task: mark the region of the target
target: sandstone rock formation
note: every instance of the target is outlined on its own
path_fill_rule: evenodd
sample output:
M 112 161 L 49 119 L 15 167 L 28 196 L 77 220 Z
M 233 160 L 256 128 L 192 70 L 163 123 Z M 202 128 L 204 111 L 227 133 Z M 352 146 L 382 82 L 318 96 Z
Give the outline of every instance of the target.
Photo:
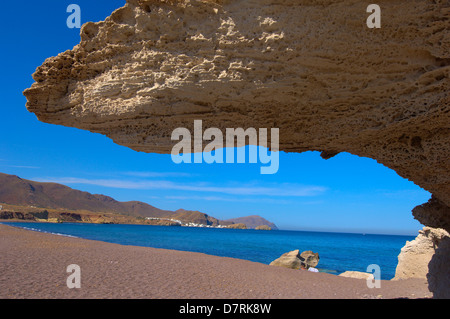
M 410 278 L 427 278 L 429 285 L 429 289 L 434 292 L 435 297 L 450 299 L 450 235 L 446 230 L 428 227 L 424 227 L 413 241 L 406 243 L 398 257 L 398 264 L 394 280 Z
M 270 227 L 266 225 L 261 225 L 256 227 L 255 226 L 255 230 L 272 230 L 271 227 Z
M 0 214 L 0 219 L 6 219 L 4 220 L 13 219 L 24 220 L 28 220 L 33 221 L 31 220 L 36 220 L 36 218 L 35 214 L 31 213 L 16 212 L 10 211 L 1 211 Z
M 295 250 L 290 252 L 285 253 L 277 259 L 271 262 L 270 265 L 273 266 L 283 267 L 287 268 L 296 269 L 300 269 L 301 263 L 299 252 L 299 250 Z
M 450 299 L 450 266 L 450 237 L 444 237 L 441 241 L 432 258 L 428 266 L 429 270 L 427 277 L 430 291 L 433 291 L 435 297 Z
M 285 267 L 286 268 L 299 269 L 302 265 L 307 268 L 312 267 L 316 267 L 319 262 L 319 254 L 311 251 L 305 251 L 300 254 L 298 249 L 290 252 L 285 253 L 277 259 L 271 262 L 270 265 L 275 266 Z
M 428 266 L 436 250 L 444 239 L 449 237 L 449 233 L 442 229 L 436 229 L 429 227 L 424 227 L 419 233 L 419 235 L 412 241 L 407 243 L 401 250 L 401 252 L 398 257 L 398 263 L 394 279 L 395 280 L 411 278 L 426 278 L 429 271 Z
M 449 1 L 407 0 L 382 2 L 382 26 L 379 30 L 366 28 L 367 3 L 348 0 L 209 0 L 174 1 L 168 0 L 128 0 L 125 6 L 115 11 L 105 21 L 85 24 L 81 30 L 81 43 L 72 49 L 46 60 L 33 75 L 35 82 L 25 93 L 28 110 L 35 113 L 41 121 L 84 129 L 103 134 L 137 151 L 169 153 L 175 142 L 171 140 L 171 132 L 178 127 L 193 128 L 193 119 L 203 119 L 203 127 L 216 127 L 223 130 L 228 127 L 280 128 L 280 150 L 288 152 L 321 151 L 323 158 L 329 158 L 343 151 L 375 159 L 433 194 L 431 201 L 415 210 L 414 215 L 422 224 L 449 230 L 450 202 L 450 111 L 450 35 Z
M 227 228 L 236 229 L 247 229 L 247 226 L 245 224 L 241 223 L 236 223 L 238 224 L 233 224 L 226 226 Z
M 307 268 L 311 267 L 315 267 L 318 265 L 320 258 L 318 253 L 315 253 L 311 251 L 303 251 L 299 256 L 299 258 L 303 266 Z

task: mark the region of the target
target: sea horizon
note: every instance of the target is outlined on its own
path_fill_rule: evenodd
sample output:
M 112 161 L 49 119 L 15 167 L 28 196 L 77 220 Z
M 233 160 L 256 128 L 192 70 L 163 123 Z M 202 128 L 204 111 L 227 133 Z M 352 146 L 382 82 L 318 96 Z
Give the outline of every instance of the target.
M 386 233 L 367 231 L 360 231 L 354 230 L 356 231 L 344 230 L 331 230 L 325 229 L 321 230 L 319 229 L 315 229 L 301 228 L 297 229 L 291 228 L 293 229 L 285 228 L 278 228 L 280 229 L 275 229 L 270 231 L 280 231 L 278 230 L 287 231 L 292 231 L 309 232 L 328 233 L 349 234 L 371 235 L 377 235 L 396 236 L 400 236 L 415 237 L 418 235 L 419 231 L 418 229 L 416 234 L 410 233 L 412 232 L 402 233 Z

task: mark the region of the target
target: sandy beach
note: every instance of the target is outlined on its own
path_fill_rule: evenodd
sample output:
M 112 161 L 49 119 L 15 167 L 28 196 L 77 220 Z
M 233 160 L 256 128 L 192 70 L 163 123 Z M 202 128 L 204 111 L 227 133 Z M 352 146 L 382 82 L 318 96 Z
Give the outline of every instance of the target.
M 365 280 L 339 277 L 334 275 L 281 268 L 243 260 L 208 255 L 197 253 L 114 244 L 37 232 L 0 224 L 0 299 L 17 298 L 71 299 L 75 298 L 168 299 L 268 299 L 349 298 L 357 299 L 378 298 L 432 298 L 425 280 L 411 279 L 400 281 L 381 281 L 381 288 L 368 288 Z M 66 282 L 69 275 L 65 270 L 69 264 L 78 264 L 81 270 L 81 288 L 68 289 Z

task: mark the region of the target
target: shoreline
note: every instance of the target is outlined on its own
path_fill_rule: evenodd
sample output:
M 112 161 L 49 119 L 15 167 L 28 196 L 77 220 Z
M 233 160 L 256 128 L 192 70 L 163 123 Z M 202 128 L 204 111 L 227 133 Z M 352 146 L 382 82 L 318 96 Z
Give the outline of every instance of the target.
M 194 250 L 177 248 L 165 247 L 158 247 L 164 249 L 173 250 L 189 252 L 195 252 L 204 253 L 208 255 L 212 255 L 222 257 L 229 257 L 241 260 L 251 261 L 269 265 L 271 261 L 266 261 L 256 260 L 253 258 L 246 258 L 242 256 L 228 256 L 225 254 L 218 254 L 210 253 L 199 250 Z M 90 238 L 81 237 L 74 235 L 67 234 L 56 232 L 44 230 L 37 228 L 24 226 L 12 225 L 13 227 L 17 227 L 22 228 L 33 231 L 75 238 L 88 239 Z M 353 271 L 353 268 L 347 269 L 329 268 L 315 267 L 322 273 L 326 273 L 331 274 L 337 276 L 347 271 Z M 0 226 L 3 222 L 7 224 L 10 223 L 25 223 L 48 224 L 53 224 L 55 223 L 44 221 L 22 220 L 14 220 L 10 219 L 5 221 L 0 220 Z M 62 222 L 59 224 L 80 224 L 97 225 L 96 223 L 84 222 Z M 147 247 L 158 248 L 153 246 L 141 245 L 138 243 L 134 243 L 130 244 L 122 244 L 125 245 L 129 245 L 143 247 Z M 123 243 L 115 241 L 109 241 L 100 239 L 90 239 L 96 240 L 102 242 L 114 243 L 119 244 Z M 164 226 L 162 225 L 158 225 L 114 224 L 115 225 L 125 225 L 148 226 Z M 394 275 L 391 277 L 386 278 L 386 276 L 381 280 L 392 280 L 394 277 Z M 280 256 L 274 256 L 273 259 L 274 260 Z M 247 230 L 255 230 L 253 229 L 244 229 Z M 172 227 L 167 225 L 164 227 Z M 328 233 L 326 232 L 319 232 L 322 233 Z M 384 234 L 379 236 L 385 236 Z M 371 234 L 376 236 L 376 234 Z
M 355 232 L 341 231 L 310 230 L 300 229 L 272 229 L 271 232 L 283 231 L 284 232 L 295 232 L 318 233 L 343 234 L 355 235 L 372 236 L 389 236 L 408 237 L 412 240 L 417 237 L 417 234 L 402 234 L 380 233 Z M 233 228 L 222 227 L 192 226 L 185 226 L 155 225 L 147 224 L 125 223 L 98 223 L 83 221 L 64 221 L 59 223 L 92 224 L 96 224 L 100 225 L 104 224 L 121 225 L 133 225 L 152 226 L 175 227 L 203 228 L 222 229 L 254 230 L 257 229 L 249 228 L 245 229 Z M 22 223 L 36 223 L 51 224 L 55 224 L 56 222 L 37 220 L 11 219 L 0 219 L 0 224 L 3 223 L 15 222 Z
M 8 225 L 7 223 L 9 222 L 4 222 L 6 223 L 5 225 L 3 221 L 0 220 L 0 226 L 3 225 L 16 228 L 21 229 L 42 233 L 49 234 L 57 236 L 60 236 L 72 238 L 78 238 L 82 239 L 82 238 L 77 236 L 64 234 L 60 233 L 50 232 L 42 230 L 24 226 L 22 227 L 14 225 Z M 20 223 L 47 223 L 49 222 L 33 221 L 20 221 Z M 13 222 L 19 222 L 17 221 L 10 221 Z
M 92 240 L 81 237 L 59 233 L 51 232 L 33 228 L 31 227 L 24 227 L 13 225 L 6 225 L 8 226 L 31 231 L 65 237 Z M 326 269 L 318 267 L 319 272 L 331 274 L 336 276 L 340 274 L 337 270 L 331 269 Z M 49 222 L 38 221 L 40 222 L 33 221 L 29 221 L 19 220 L 20 222 L 27 223 L 47 223 Z M 244 260 L 259 263 L 266 265 L 265 263 L 254 261 L 247 259 L 228 257 L 239 260 Z M 165 248 L 168 250 L 173 250 L 177 251 L 190 252 L 185 250 L 171 249 Z M 222 257 L 226 258 L 226 256 L 210 255 L 212 254 L 202 253 L 207 255 L 214 256 Z M 155 247 L 143 246 L 139 246 L 133 245 L 132 246 L 153 248 Z M 104 243 L 108 243 L 109 242 L 98 240 L 93 240 Z M 0 219 L 0 225 L 2 225 L 2 221 Z M 132 224 L 122 224 L 125 225 L 134 225 Z M 156 226 L 154 225 L 146 225 L 149 226 Z M 115 243 L 119 245 L 124 245 L 122 244 Z M 86 224 L 92 224 L 91 222 Z M 165 227 L 171 227 L 170 225 Z M 79 222 L 82 223 L 87 223 L 85 222 Z M 164 249 L 162 248 L 156 248 L 159 249 Z M 14 220 L 10 222 L 15 222 Z M 162 225 L 157 225 L 160 226 Z
M 0 224 L 0 253 L 2 257 L 0 264 L 0 298 L 49 299 L 91 299 L 95 298 L 132 299 L 333 299 L 432 298 L 425 280 L 413 279 L 398 281 L 381 280 L 381 288 L 368 288 L 365 280 L 341 277 L 325 273 L 315 273 L 282 268 L 244 260 L 226 257 L 221 257 L 199 253 L 115 244 L 92 240 L 55 235 Z M 78 264 L 81 270 L 81 289 L 68 289 L 66 282 L 69 275 L 66 271 L 67 265 Z

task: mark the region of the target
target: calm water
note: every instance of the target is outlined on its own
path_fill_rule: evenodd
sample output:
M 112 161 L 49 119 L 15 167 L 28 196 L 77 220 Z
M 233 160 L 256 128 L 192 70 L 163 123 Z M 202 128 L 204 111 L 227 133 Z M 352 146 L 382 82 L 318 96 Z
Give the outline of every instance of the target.
M 415 238 L 411 236 L 380 235 L 295 231 L 267 231 L 205 228 L 135 225 L 64 223 L 60 224 L 46 223 L 12 223 L 8 222 L 7 225 L 16 226 L 46 232 L 127 245 L 143 246 L 187 251 L 200 252 L 213 255 L 237 258 L 268 264 L 283 253 L 297 249 L 301 252 L 305 250 L 311 250 L 319 253 L 320 261 L 317 269 L 337 274 L 347 270 L 366 271 L 368 264 L 378 264 L 381 269 L 381 278 L 388 280 L 394 277 L 400 249 L 405 245 L 406 241 Z

